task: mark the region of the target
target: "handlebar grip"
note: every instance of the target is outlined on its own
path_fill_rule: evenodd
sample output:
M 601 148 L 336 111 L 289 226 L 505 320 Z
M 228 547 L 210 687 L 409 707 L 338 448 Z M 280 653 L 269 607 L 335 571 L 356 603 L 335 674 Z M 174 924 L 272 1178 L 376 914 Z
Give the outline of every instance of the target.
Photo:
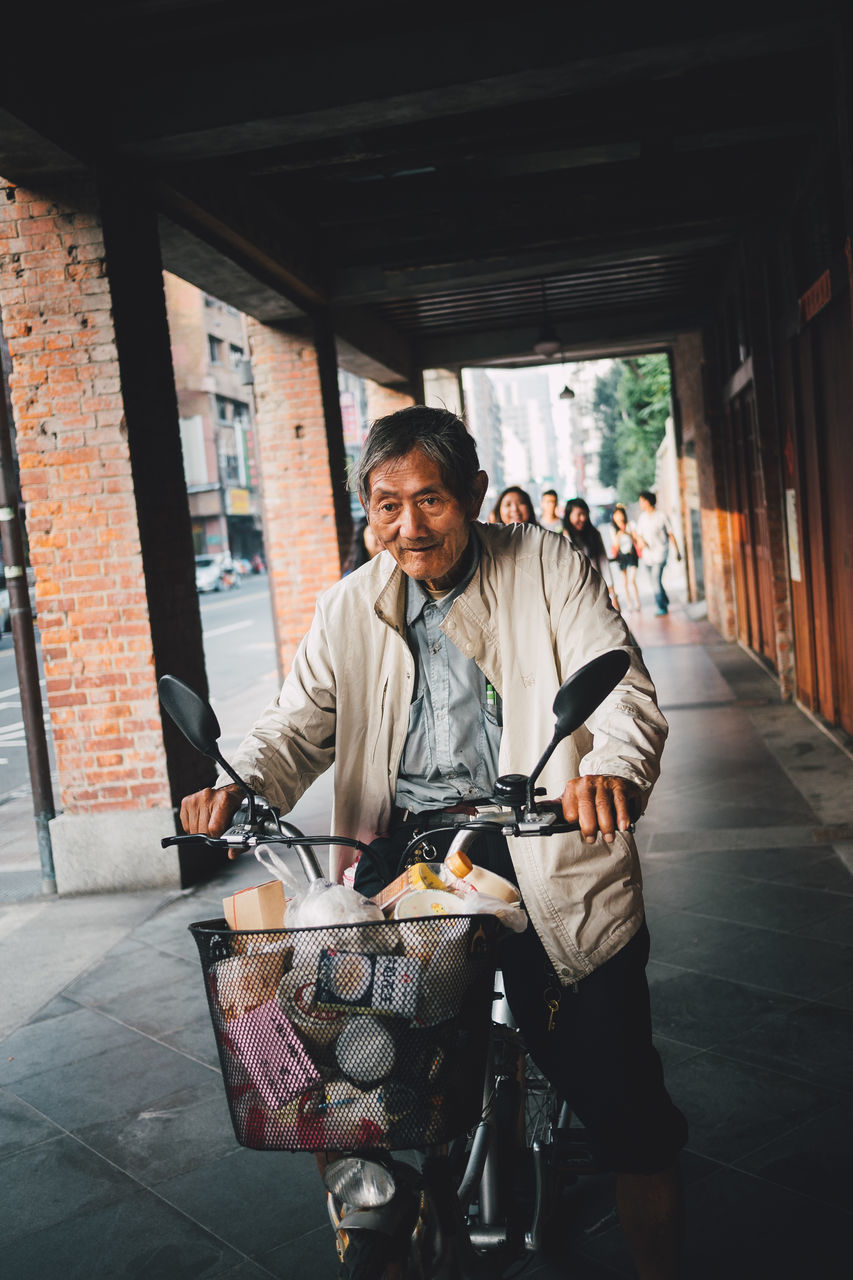
M 196 834 L 185 834 L 161 838 L 161 847 L 165 848 L 174 845 L 203 844 L 212 848 L 238 848 L 240 845 L 234 845 L 221 838 L 217 838 L 198 833 Z

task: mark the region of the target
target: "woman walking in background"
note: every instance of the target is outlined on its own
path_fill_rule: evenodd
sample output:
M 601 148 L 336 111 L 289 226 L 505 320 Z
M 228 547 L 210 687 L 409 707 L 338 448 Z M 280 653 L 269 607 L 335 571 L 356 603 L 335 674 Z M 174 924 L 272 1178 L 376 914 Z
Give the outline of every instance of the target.
M 538 525 L 536 518 L 532 501 L 529 494 L 519 486 L 510 486 L 502 491 L 497 500 L 491 514 L 490 522 L 499 524 L 524 523 Z
M 636 534 L 632 525 L 628 522 L 626 509 L 623 504 L 616 504 L 612 517 L 612 524 L 614 530 L 611 549 L 611 560 L 616 560 L 623 577 L 623 588 L 629 609 L 635 607 L 639 611 L 641 606 L 637 583 L 637 571 L 639 560 L 636 542 Z M 633 590 L 635 605 L 632 605 L 631 594 Z
M 598 571 L 608 587 L 613 606 L 619 611 L 619 602 L 611 567 L 601 534 L 591 522 L 589 508 L 585 500 L 579 497 L 567 501 L 563 521 L 564 533 L 571 543 L 588 558 Z

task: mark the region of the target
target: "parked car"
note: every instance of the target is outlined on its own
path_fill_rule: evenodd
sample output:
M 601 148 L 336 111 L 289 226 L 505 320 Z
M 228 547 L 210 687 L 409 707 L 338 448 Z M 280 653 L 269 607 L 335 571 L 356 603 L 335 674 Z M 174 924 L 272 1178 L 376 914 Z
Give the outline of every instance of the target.
M 10 592 L 6 584 L 4 571 L 0 568 L 0 635 L 11 630 L 11 613 Z M 32 618 L 36 619 L 35 587 L 34 582 L 34 572 L 31 567 L 27 567 L 26 571 L 31 612 Z
M 195 556 L 196 574 L 196 588 L 201 593 L 225 590 L 239 585 L 239 578 L 229 554 L 208 554 Z

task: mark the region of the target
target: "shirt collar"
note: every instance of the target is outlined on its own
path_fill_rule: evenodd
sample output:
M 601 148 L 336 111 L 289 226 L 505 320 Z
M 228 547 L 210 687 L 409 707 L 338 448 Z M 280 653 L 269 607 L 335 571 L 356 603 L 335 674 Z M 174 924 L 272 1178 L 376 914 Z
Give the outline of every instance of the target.
M 464 564 L 463 576 L 453 589 L 436 601 L 416 579 L 406 578 L 406 626 L 411 626 L 420 616 L 427 603 L 437 603 L 442 609 L 449 608 L 450 604 L 467 588 L 477 568 L 480 558 L 480 547 L 479 540 L 472 531 L 466 548 L 463 554 Z

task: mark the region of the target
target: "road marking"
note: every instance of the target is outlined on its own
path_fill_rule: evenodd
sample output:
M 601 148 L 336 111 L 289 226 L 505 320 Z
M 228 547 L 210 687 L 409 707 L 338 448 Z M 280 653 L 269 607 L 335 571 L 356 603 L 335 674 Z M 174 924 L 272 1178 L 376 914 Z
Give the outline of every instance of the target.
M 0 690 L 0 699 L 1 699 L 13 696 L 20 696 L 20 687 L 16 685 L 15 687 L 5 690 Z M 46 681 L 42 678 L 39 682 L 40 686 L 44 686 Z
M 251 618 L 240 622 L 208 630 L 203 630 L 203 639 L 221 635 L 256 625 Z

